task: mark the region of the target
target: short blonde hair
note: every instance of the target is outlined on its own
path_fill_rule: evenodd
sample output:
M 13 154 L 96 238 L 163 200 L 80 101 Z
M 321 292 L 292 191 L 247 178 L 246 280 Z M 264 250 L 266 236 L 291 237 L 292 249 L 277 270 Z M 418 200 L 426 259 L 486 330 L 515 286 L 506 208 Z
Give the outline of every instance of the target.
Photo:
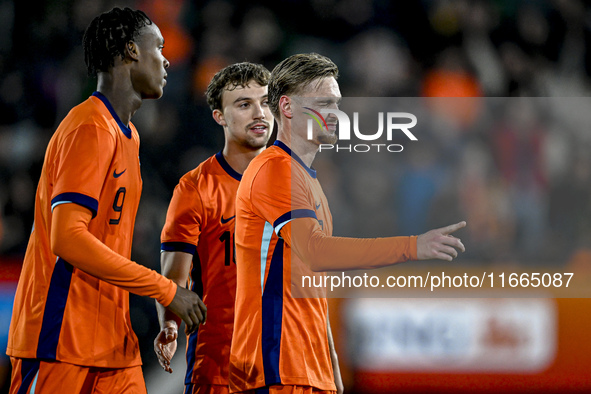
M 269 106 L 272 113 L 277 119 L 279 116 L 279 99 L 284 95 L 292 95 L 301 92 L 301 89 L 313 81 L 322 78 L 333 77 L 338 79 L 338 68 L 335 63 L 327 57 L 314 53 L 298 54 L 290 56 L 277 65 L 271 73 L 268 89 Z

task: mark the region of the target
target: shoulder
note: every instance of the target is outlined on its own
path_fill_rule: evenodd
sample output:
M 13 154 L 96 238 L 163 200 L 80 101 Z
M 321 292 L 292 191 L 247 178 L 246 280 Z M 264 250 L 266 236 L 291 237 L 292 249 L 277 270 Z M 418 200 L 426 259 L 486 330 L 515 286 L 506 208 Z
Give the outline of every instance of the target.
M 90 133 L 94 133 L 100 135 L 110 134 L 115 139 L 115 132 L 110 124 L 110 114 L 104 112 L 99 104 L 95 102 L 96 98 L 92 97 L 72 108 L 60 124 L 56 132 L 65 136 L 74 133 L 81 133 L 86 136 Z
M 196 189 L 198 188 L 200 183 L 207 182 L 207 177 L 214 172 L 214 166 L 215 154 L 199 164 L 198 166 L 184 174 L 180 179 L 179 184 L 188 185 Z
M 111 124 L 112 116 L 99 99 L 93 96 L 92 96 L 77 106 L 73 108 L 71 112 L 74 118 L 78 120 L 83 124 L 93 125 L 99 128 L 106 129 L 111 129 Z
M 252 160 L 245 172 L 238 188 L 238 192 L 239 196 L 243 196 L 265 198 L 272 196 L 276 199 L 281 199 L 284 194 L 288 197 L 291 186 L 291 159 L 288 154 L 280 152 L 265 151 Z M 272 147 L 267 150 L 274 149 Z
M 271 178 L 289 176 L 291 171 L 291 158 L 283 151 L 273 146 L 260 153 L 256 158 L 252 160 L 244 174 L 243 180 L 244 182 L 244 178 L 249 178 L 253 180 L 258 177 L 263 176 Z

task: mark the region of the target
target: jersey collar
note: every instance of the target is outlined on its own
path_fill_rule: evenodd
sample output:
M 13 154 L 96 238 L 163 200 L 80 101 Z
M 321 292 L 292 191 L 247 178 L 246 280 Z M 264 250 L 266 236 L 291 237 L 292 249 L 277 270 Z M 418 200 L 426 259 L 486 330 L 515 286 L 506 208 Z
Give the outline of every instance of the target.
M 273 145 L 277 146 L 282 149 L 287 153 L 301 165 L 309 174 L 312 178 L 316 178 L 316 170 L 313 169 L 307 166 L 299 156 L 295 153 L 284 143 L 282 141 L 276 140 L 274 144 Z
M 242 175 L 240 174 L 231 167 L 224 157 L 222 151 L 219 151 L 215 156 L 217 160 L 221 166 L 227 173 L 229 175 L 235 179 L 239 181 L 241 181 L 242 177 Z
M 112 116 L 116 121 L 121 130 L 128 139 L 131 139 L 132 135 L 131 129 L 124 125 L 108 100 L 103 94 L 97 91 L 96 91 L 91 95 L 100 99 L 109 111 Z

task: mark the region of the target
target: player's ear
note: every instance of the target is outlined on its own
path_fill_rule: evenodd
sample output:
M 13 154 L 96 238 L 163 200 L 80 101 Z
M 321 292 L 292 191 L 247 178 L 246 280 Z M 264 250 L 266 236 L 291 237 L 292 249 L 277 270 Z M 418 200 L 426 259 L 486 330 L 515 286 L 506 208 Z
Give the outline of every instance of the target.
M 222 126 L 227 126 L 224 115 L 222 111 L 218 109 L 215 109 L 212 113 L 212 115 L 214 119 L 216 122 L 217 123 Z
M 285 95 L 284 95 L 280 97 L 279 102 L 279 112 L 285 116 L 286 118 L 291 119 L 293 116 L 292 105 L 291 98 Z
M 125 46 L 125 55 L 133 60 L 138 60 L 139 50 L 137 44 L 133 41 L 129 41 Z

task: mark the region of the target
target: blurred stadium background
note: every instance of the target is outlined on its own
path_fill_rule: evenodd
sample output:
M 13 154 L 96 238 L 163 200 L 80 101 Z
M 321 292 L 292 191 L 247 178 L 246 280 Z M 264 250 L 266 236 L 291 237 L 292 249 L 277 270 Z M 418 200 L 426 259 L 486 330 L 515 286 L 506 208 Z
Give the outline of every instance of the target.
M 159 270 L 159 238 L 171 192 L 181 175 L 221 148 L 224 139 L 205 102 L 204 91 L 215 71 L 228 64 L 241 61 L 259 62 L 271 69 L 288 55 L 314 51 L 328 56 L 341 68 L 340 85 L 344 97 L 495 97 L 503 103 L 503 116 L 483 116 L 475 99 L 448 109 L 448 117 L 423 138 L 437 143 L 413 146 L 387 163 L 365 162 L 366 168 L 345 155 L 319 155 L 315 163 L 332 207 L 336 235 L 347 235 L 347 228 L 361 229 L 366 236 L 415 234 L 452 221 L 466 219 L 470 225 L 459 234 L 468 250 L 462 261 L 489 267 L 555 267 L 555 271 L 591 266 L 591 137 L 589 111 L 591 83 L 591 2 L 584 0 L 454 0 L 366 1 L 344 0 L 231 1 L 145 0 L 127 1 L 81 0 L 35 2 L 0 0 L 0 348 L 5 349 L 14 291 L 32 222 L 34 195 L 47 142 L 64 114 L 94 91 L 96 81 L 86 76 L 81 43 L 83 31 L 94 16 L 117 5 L 143 9 L 159 26 L 166 40 L 164 53 L 171 65 L 163 99 L 145 102 L 133 119 L 142 137 L 141 156 L 144 189 L 134 237 L 133 260 Z M 590 302 L 586 299 L 391 299 L 387 300 L 331 299 L 331 311 L 347 392 L 588 392 L 591 388 Z M 181 392 L 184 361 L 179 353 L 174 378 L 161 371 L 151 349 L 158 327 L 152 300 L 132 296 L 132 320 L 140 342 L 149 392 Z M 8 357 L 0 354 L 0 387 L 7 392 L 10 370 Z M 369 175 L 367 168 L 387 168 L 388 181 Z M 380 209 L 375 220 L 364 221 L 372 212 L 357 213 L 359 205 Z M 522 97 L 552 97 L 550 107 Z

